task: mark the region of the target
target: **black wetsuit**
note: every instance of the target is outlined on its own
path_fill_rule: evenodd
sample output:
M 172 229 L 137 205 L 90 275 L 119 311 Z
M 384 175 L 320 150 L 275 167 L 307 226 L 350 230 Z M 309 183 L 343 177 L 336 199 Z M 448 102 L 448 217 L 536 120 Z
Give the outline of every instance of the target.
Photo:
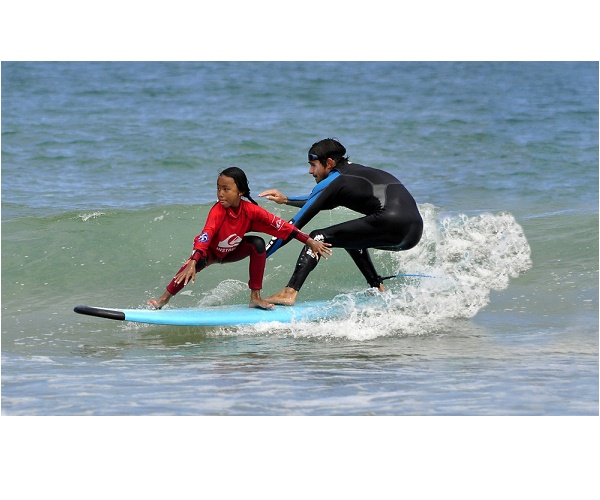
M 382 282 L 373 265 L 367 249 L 372 248 L 394 251 L 400 251 L 412 248 L 420 241 L 423 229 L 423 221 L 413 197 L 397 178 L 385 171 L 348 162 L 336 166 L 323 182 L 329 181 L 326 187 L 310 202 L 310 206 L 293 222 L 296 227 L 301 228 L 320 211 L 342 206 L 365 215 L 361 218 L 348 221 L 325 228 L 312 231 L 309 236 L 332 244 L 332 246 L 346 249 L 371 287 L 378 287 Z M 297 290 L 301 288 L 308 275 L 319 261 L 306 245 L 300 255 L 293 275 L 288 286 Z M 290 199 L 287 204 L 301 206 L 303 202 Z M 335 175 L 334 180 L 328 180 L 331 175 Z

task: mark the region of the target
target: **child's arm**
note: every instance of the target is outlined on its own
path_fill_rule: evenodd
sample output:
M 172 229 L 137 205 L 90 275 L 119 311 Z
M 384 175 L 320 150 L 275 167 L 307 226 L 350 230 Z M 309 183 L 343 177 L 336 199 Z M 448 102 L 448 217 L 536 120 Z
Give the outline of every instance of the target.
M 287 222 L 275 215 L 256 205 L 247 205 L 254 215 L 253 222 L 250 230 L 260 231 L 285 240 L 290 241 L 288 240 L 294 238 L 302 243 L 307 244 L 316 255 L 320 255 L 327 259 L 327 255 L 332 255 L 331 244 L 315 240 L 295 226 Z
M 211 238 L 217 233 L 218 228 L 222 223 L 225 213 L 216 203 L 209 212 L 204 228 L 202 233 L 195 237 L 194 242 L 194 248 L 192 254 L 185 263 L 185 267 L 175 276 L 175 281 L 178 285 L 182 281 L 184 281 L 184 287 L 190 281 L 194 284 L 196 272 L 198 262 L 202 267 L 206 266 L 207 260 L 208 250 Z
M 185 267 L 175 276 L 175 283 L 178 284 L 184 281 L 184 286 L 186 286 L 190 280 L 193 284 L 195 280 L 196 270 L 196 261 L 191 258 L 187 260 Z

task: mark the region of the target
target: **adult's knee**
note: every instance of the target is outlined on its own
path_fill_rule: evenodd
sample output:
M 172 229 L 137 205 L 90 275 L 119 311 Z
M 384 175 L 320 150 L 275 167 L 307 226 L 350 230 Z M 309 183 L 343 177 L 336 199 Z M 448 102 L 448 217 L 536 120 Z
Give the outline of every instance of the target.
M 317 229 L 310 232 L 309 235 L 312 238 L 316 241 L 320 241 L 329 243 L 333 243 L 331 235 L 327 233 L 327 231 L 323 229 Z

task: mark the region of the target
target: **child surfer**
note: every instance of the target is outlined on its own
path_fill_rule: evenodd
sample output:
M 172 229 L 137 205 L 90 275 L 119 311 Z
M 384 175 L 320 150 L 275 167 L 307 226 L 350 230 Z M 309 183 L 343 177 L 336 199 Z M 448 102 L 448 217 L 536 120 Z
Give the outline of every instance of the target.
M 157 299 L 151 299 L 146 302 L 155 308 L 160 309 L 189 282 L 195 282 L 195 274 L 211 264 L 237 262 L 249 256 L 249 271 L 250 279 L 248 284 L 251 291 L 249 307 L 270 309 L 275 306 L 263 300 L 260 295 L 266 262 L 266 252 L 264 240 L 260 237 L 246 234 L 251 231 L 261 232 L 284 239 L 292 237 L 307 245 L 315 255 L 326 258 L 333 253 L 330 248 L 331 244 L 315 240 L 292 225 L 263 209 L 251 198 L 248 181 L 244 171 L 236 167 L 230 167 L 220 172 L 217 181 L 217 193 L 218 201 L 210 210 L 202 233 L 194 239 L 194 250 L 190 257 L 179 270 L 162 295 Z

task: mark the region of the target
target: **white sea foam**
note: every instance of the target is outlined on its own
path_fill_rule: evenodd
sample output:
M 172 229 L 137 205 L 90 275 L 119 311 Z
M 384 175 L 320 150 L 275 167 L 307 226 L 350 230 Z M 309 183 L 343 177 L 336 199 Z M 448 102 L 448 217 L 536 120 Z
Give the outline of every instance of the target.
M 416 248 L 406 252 L 394 252 L 374 251 L 376 258 L 391 261 L 393 267 L 399 271 L 408 270 L 433 277 L 406 277 L 386 282 L 387 291 L 370 299 L 366 298 L 365 292 L 341 294 L 334 301 L 344 306 L 345 313 L 342 318 L 323 321 L 315 328 L 315 322 L 276 326 L 272 324 L 256 326 L 252 331 L 262 333 L 276 331 L 293 336 L 347 338 L 357 340 L 367 340 L 388 335 L 418 335 L 435 331 L 447 321 L 472 317 L 490 302 L 490 291 L 505 289 L 511 279 L 531 268 L 531 250 L 521 227 L 510 213 L 491 214 L 487 213 L 471 216 L 463 214 L 439 215 L 435 207 L 427 205 L 420 207 L 426 224 L 422 241 Z
M 97 211 L 92 213 L 86 214 L 80 214 L 78 217 L 82 219 L 83 222 L 87 222 L 90 219 L 97 218 L 107 214 Z
M 218 284 L 216 287 L 207 292 L 204 292 L 204 297 L 198 301 L 198 307 L 207 307 L 225 304 L 242 291 L 247 289 L 247 284 L 241 281 L 232 279 L 227 279 Z

